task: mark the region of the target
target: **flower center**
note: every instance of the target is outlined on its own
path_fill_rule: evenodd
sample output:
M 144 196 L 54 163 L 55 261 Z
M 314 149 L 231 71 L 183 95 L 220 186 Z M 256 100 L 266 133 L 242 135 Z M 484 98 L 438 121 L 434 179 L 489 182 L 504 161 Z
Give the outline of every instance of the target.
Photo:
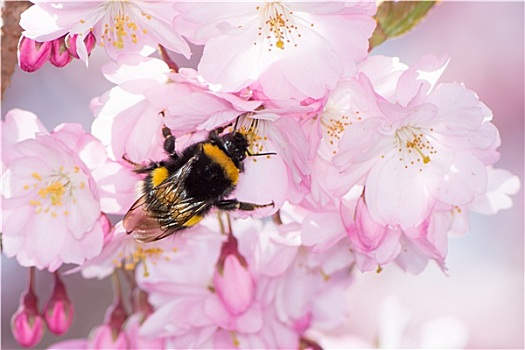
M 156 260 L 163 256 L 164 251 L 162 248 L 156 247 L 145 248 L 139 244 L 133 243 L 133 248 L 124 250 L 126 252 L 120 252 L 117 259 L 113 260 L 113 264 L 118 268 L 123 268 L 129 271 L 133 271 L 139 263 L 142 263 L 144 267 L 144 277 L 148 277 L 149 275 L 147 260 L 150 259 Z M 176 248 L 173 248 L 172 251 L 176 253 Z M 166 256 L 165 259 L 169 260 L 169 257 Z
M 421 128 L 408 125 L 400 128 L 395 133 L 395 135 L 398 147 L 398 152 L 402 154 L 399 159 L 401 161 L 405 161 L 405 169 L 410 165 L 421 164 L 428 164 L 431 160 L 431 155 L 436 154 L 437 150 L 433 147 L 426 134 L 422 132 Z M 428 131 L 433 132 L 432 127 Z M 421 167 L 419 171 L 423 171 Z
M 332 109 L 326 108 L 321 117 L 321 123 L 323 135 L 323 139 L 325 140 L 324 145 L 328 147 L 329 154 L 333 155 L 337 154 L 339 142 L 347 127 L 351 125 L 355 122 L 360 122 L 362 118 L 359 111 L 345 111 L 351 113 L 342 113 L 342 111 L 337 109 Z
M 245 136 L 248 141 L 249 146 L 248 150 L 251 155 L 255 155 L 267 152 L 266 144 L 269 140 L 266 134 L 266 122 L 260 119 L 244 118 L 245 121 L 249 119 L 250 120 L 249 124 L 245 123 L 239 127 L 239 132 Z M 251 157 L 253 162 L 257 162 L 257 157 Z M 266 157 L 268 158 L 271 156 L 267 155 Z
M 126 39 L 134 44 L 138 43 L 138 35 L 145 34 L 149 32 L 140 26 L 140 21 L 136 21 L 133 11 L 129 8 L 133 4 L 128 0 L 121 0 L 117 1 L 113 0 L 107 4 L 106 12 L 107 11 L 109 17 L 104 25 L 104 29 L 101 38 L 101 45 L 103 46 L 107 43 L 112 45 L 117 48 L 121 49 L 124 48 Z M 143 19 L 150 20 L 152 16 L 141 10 L 141 15 Z
M 259 13 L 260 25 L 258 28 L 258 37 L 269 44 L 268 50 L 270 51 L 274 48 L 282 49 L 283 50 L 290 45 L 296 48 L 298 39 L 301 38 L 293 13 L 288 7 L 279 1 L 272 1 L 263 6 L 257 6 L 256 9 Z
M 66 207 L 71 204 L 76 204 L 76 199 L 74 195 L 75 190 L 81 190 L 85 188 L 85 183 L 81 181 L 75 184 L 72 179 L 72 174 L 79 174 L 80 168 L 76 166 L 72 172 L 65 171 L 63 167 L 56 171 L 45 177 L 35 171 L 31 174 L 35 182 L 32 186 L 36 190 L 36 195 L 28 203 L 35 207 L 35 212 L 40 213 L 49 214 L 53 217 L 57 217 L 61 213 L 65 216 L 69 215 L 69 211 L 65 208 L 62 212 L 58 209 L 61 207 Z M 29 190 L 32 187 L 27 183 L 24 187 L 25 190 Z

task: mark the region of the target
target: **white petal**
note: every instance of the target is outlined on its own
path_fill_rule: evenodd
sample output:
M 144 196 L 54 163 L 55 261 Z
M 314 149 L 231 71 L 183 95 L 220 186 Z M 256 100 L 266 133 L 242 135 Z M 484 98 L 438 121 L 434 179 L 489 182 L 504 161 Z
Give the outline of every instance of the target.
M 406 169 L 404 162 L 399 160 L 396 152 L 390 152 L 384 159 L 379 162 L 371 169 L 366 183 L 365 192 L 365 197 L 369 210 L 371 216 L 377 223 L 385 225 L 399 225 L 403 228 L 415 226 L 423 221 L 433 203 L 427 192 L 421 175 L 418 168 L 409 166 Z

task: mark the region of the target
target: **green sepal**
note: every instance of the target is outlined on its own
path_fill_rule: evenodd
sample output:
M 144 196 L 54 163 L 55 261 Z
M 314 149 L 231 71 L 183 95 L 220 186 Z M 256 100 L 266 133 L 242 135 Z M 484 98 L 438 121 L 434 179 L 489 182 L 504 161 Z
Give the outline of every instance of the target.
M 375 17 L 377 24 L 376 28 L 372 36 L 369 40 L 369 50 L 371 50 L 387 40 L 405 34 L 416 26 L 427 14 L 430 9 L 435 5 L 437 1 L 400 1 L 396 2 L 390 1 L 385 1 L 379 6 Z

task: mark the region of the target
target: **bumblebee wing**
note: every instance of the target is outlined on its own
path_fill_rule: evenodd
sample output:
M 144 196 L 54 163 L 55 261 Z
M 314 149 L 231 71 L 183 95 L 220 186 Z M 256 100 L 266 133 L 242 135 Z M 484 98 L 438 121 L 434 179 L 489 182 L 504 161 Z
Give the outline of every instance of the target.
M 133 233 L 134 238 L 138 241 L 143 242 L 149 242 L 162 239 L 177 231 L 193 226 L 202 219 L 201 213 L 211 205 L 204 201 L 198 201 L 188 196 L 184 184 L 192 166 L 198 156 L 196 155 L 187 162 L 162 183 L 153 189 L 154 193 L 148 202 L 148 196 L 145 194 L 136 201 L 123 219 L 123 224 L 128 233 Z
M 173 174 L 174 178 L 173 181 L 167 181 L 156 188 L 156 198 L 165 198 L 165 210 L 155 211 L 156 218 L 166 229 L 170 229 L 174 231 L 190 227 L 198 222 L 202 219 L 201 214 L 209 208 L 211 204 L 207 201 L 199 200 L 188 196 L 184 183 L 188 173 L 183 171 L 177 178 L 177 173 Z
M 156 240 L 164 233 L 160 226 L 159 222 L 153 217 L 148 214 L 145 204 L 146 202 L 146 195 L 143 195 L 137 200 L 123 218 L 123 225 L 128 234 L 132 233 L 135 239 L 140 242 L 148 242 Z

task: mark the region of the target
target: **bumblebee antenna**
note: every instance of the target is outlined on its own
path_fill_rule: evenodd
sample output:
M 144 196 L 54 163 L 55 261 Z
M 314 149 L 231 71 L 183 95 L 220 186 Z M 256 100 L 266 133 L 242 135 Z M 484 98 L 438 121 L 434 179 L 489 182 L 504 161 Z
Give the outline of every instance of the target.
M 277 153 L 273 152 L 257 153 L 252 153 L 248 150 L 246 150 L 246 153 L 250 156 L 264 156 L 273 155 L 277 155 Z

